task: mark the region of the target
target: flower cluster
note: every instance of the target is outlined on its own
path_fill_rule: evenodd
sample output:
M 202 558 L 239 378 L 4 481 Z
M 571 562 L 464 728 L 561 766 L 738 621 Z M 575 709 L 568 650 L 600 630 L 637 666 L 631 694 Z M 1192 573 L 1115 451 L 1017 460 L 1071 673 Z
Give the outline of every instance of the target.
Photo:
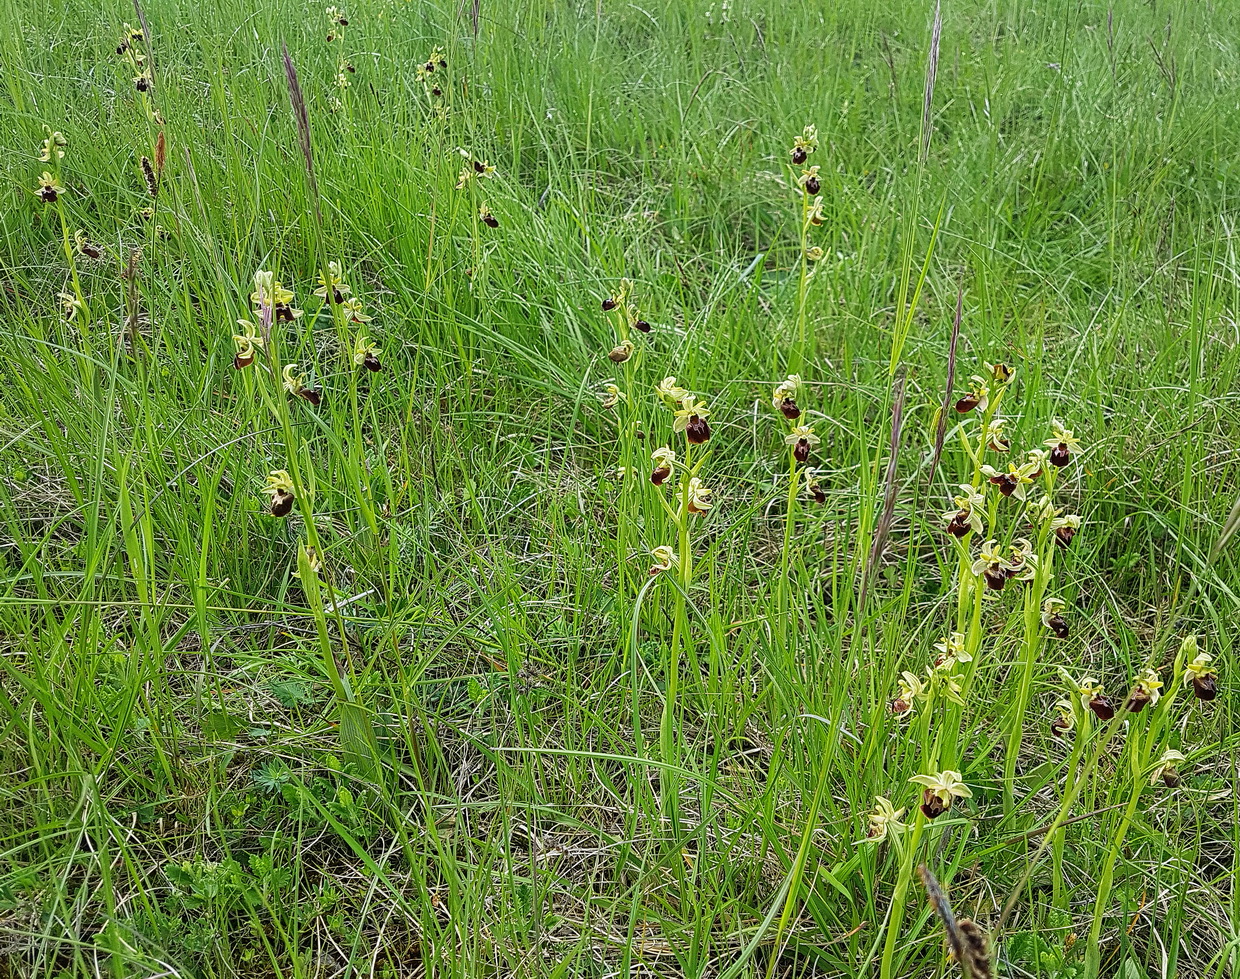
M 418 65 L 415 76 L 431 99 L 440 99 L 443 95 L 444 73 L 448 66 L 443 50 L 437 46 L 432 51 L 426 60 Z
M 462 167 L 458 174 L 457 190 L 465 189 L 476 181 L 488 180 L 496 177 L 496 168 L 484 160 L 475 159 L 465 148 L 460 148 L 458 152 L 466 162 Z
M 817 503 L 825 503 L 826 496 L 814 471 L 806 468 L 798 472 L 796 467 L 805 465 L 809 460 L 811 453 L 822 442 L 821 437 L 816 434 L 813 425 L 797 424 L 802 418 L 803 412 L 799 402 L 803 385 L 801 377 L 796 374 L 791 374 L 776 384 L 772 394 L 772 406 L 780 412 L 786 424 L 784 444 L 789 447 L 793 468 L 794 479 L 803 471 L 806 492 Z
M 331 43 L 341 37 L 349 23 L 348 20 L 337 6 L 331 5 L 326 8 L 325 13 L 328 23 L 327 43 Z
M 802 169 L 795 179 L 796 186 L 801 190 L 803 214 L 801 236 L 804 259 L 808 262 L 819 262 L 825 254 L 820 246 L 808 244 L 807 236 L 808 228 L 822 225 L 824 221 L 823 198 L 820 193 L 821 187 L 820 166 L 808 164 L 808 157 L 818 149 L 818 136 L 816 126 L 810 124 L 805 127 L 801 135 L 796 138 L 789 152 L 792 164 Z
M 692 466 L 681 460 L 675 450 L 667 446 L 660 446 L 652 452 L 649 479 L 653 485 L 662 487 L 678 469 L 682 474 L 678 494 L 682 503 L 679 512 L 668 509 L 669 513 L 679 522 L 685 519 L 686 514 L 703 514 L 710 510 L 714 504 L 711 490 L 697 474 L 701 461 Z M 656 395 L 673 414 L 672 431 L 684 435 L 686 441 L 685 454 L 687 461 L 693 446 L 703 444 L 709 440 L 711 433 L 708 421 L 710 410 L 707 404 L 679 385 L 673 375 L 665 378 L 655 387 Z
M 295 323 L 305 312 L 294 305 L 294 293 L 277 280 L 272 271 L 260 270 L 254 275 L 254 289 L 248 298 L 254 308 L 251 319 L 243 318 L 236 320 L 241 332 L 233 334 L 236 351 L 233 362 L 234 369 L 241 370 L 254 362 L 257 350 L 268 347 L 274 323 Z M 339 309 L 345 323 L 361 325 L 371 322 L 373 318 L 365 313 L 363 305 L 345 279 L 340 264 L 333 261 L 328 263 L 326 275 L 320 270 L 318 284 L 312 293 L 324 303 Z M 317 406 L 322 402 L 322 388 L 308 381 L 295 364 L 287 364 L 282 368 L 281 377 L 284 390 Z M 373 372 L 381 371 L 380 349 L 364 331 L 356 334 L 352 354 L 353 363 Z
M 976 466 L 973 482 L 959 484 L 960 494 L 952 497 L 953 506 L 942 514 L 946 532 L 967 547 L 968 539 L 984 536 L 996 510 L 986 492 L 993 487 L 1000 499 L 1010 499 L 1024 505 L 1024 515 L 1037 536 L 1037 545 L 1018 537 L 1007 552 L 999 543 L 996 528 L 991 527 L 992 536 L 970 560 L 970 571 L 991 591 L 1001 591 L 1008 580 L 1034 581 L 1043 565 L 1042 584 L 1051 579 L 1050 556 L 1041 543 L 1049 536 L 1059 548 L 1067 547 L 1083 525 L 1080 515 L 1066 513 L 1054 504 L 1055 471 L 1066 466 L 1074 455 L 1084 451 L 1081 442 L 1056 419 L 1045 448 L 1030 449 L 1022 460 L 1011 460 L 1001 467 L 984 461 L 986 452 L 1011 453 L 1011 441 L 1004 435 L 1004 420 L 998 412 L 1014 377 L 1014 371 L 1004 363 L 985 364 L 985 374 L 972 375 L 970 389 L 954 404 L 958 414 L 980 413 L 983 427 L 974 442 L 962 428 L 964 443 Z M 1057 635 L 1067 635 L 1060 605 L 1043 617 L 1043 623 Z M 1031 495 L 1040 482 L 1043 491 L 1036 499 Z
M 335 83 L 338 89 L 344 90 L 350 87 L 350 76 L 357 71 L 346 55 L 344 42 L 345 30 L 350 22 L 337 5 L 325 8 L 325 15 L 328 23 L 326 41 L 330 44 L 335 42 L 337 51 L 337 61 L 335 77 Z M 333 105 L 338 106 L 340 101 L 333 99 Z
M 40 161 L 46 163 L 54 163 L 64 158 L 65 154 L 65 148 L 68 144 L 67 140 L 61 132 L 52 130 L 48 127 L 44 127 L 47 133 L 39 157 Z
M 1005 548 L 992 538 L 981 545 L 979 552 L 970 569 L 973 575 L 983 579 L 987 588 L 995 591 L 1002 590 L 1009 580 L 1032 581 L 1038 572 L 1039 556 L 1034 552 L 1032 543 L 1026 538 L 1019 538 Z
M 1197 636 L 1189 635 L 1181 643 L 1174 665 L 1172 683 L 1166 684 L 1155 667 L 1144 666 L 1133 680 L 1122 708 L 1127 715 L 1137 715 L 1166 699 L 1159 711 L 1170 705 L 1178 689 L 1189 686 L 1199 701 L 1212 701 L 1217 695 L 1217 672 L 1210 666 L 1212 657 L 1200 649 Z M 1054 717 L 1051 722 L 1051 733 L 1058 738 L 1065 738 L 1091 715 L 1101 722 L 1111 721 L 1117 714 L 1116 707 L 1106 695 L 1102 683 L 1093 676 L 1074 677 L 1061 667 L 1060 672 L 1071 696 L 1056 701 Z M 1180 783 L 1179 765 L 1187 760 L 1179 750 L 1164 744 L 1161 756 L 1156 763 L 1145 760 L 1151 786 L 1161 781 L 1167 788 L 1177 788 Z
M 923 787 L 919 809 L 926 819 L 933 820 L 949 810 L 957 799 L 967 799 L 972 797 L 972 791 L 964 782 L 960 772 L 948 769 L 914 776 L 909 781 Z M 896 837 L 907 828 L 901 820 L 906 808 L 896 809 L 891 801 L 883 796 L 876 796 L 874 809 L 867 815 L 868 831 L 866 837 L 860 842 L 877 844 Z
M 652 331 L 652 325 L 642 317 L 637 306 L 631 300 L 633 284 L 628 278 L 622 278 L 616 292 L 602 300 L 600 305 L 603 312 L 617 312 L 620 325 L 620 335 L 627 339 L 629 329 L 634 329 L 644 334 Z
M 117 54 L 123 58 L 131 71 L 133 83 L 136 91 L 143 94 L 150 93 L 153 83 L 146 51 L 146 40 L 143 30 L 127 23 L 123 25 L 122 39 L 116 50 Z

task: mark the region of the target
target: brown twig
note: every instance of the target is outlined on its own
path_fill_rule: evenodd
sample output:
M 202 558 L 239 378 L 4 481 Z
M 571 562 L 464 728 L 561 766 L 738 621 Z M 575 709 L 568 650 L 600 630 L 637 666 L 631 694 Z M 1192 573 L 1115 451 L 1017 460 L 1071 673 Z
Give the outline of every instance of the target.
M 321 226 L 322 222 L 317 185 L 314 169 L 311 132 L 305 100 L 299 84 L 298 76 L 287 49 L 287 45 L 282 44 L 282 54 L 292 107 L 294 112 L 299 141 L 307 172 L 311 198 L 314 208 L 317 225 Z
M 925 85 L 921 129 L 920 159 L 924 163 L 928 156 L 932 128 L 931 121 L 931 113 L 940 52 L 941 31 L 942 25 L 941 0 L 936 0 L 935 12 Z
M 902 370 L 897 375 L 893 384 L 891 437 L 889 463 L 885 474 L 884 507 L 876 528 L 867 562 L 863 571 L 858 603 L 858 613 L 863 614 L 871 576 L 878 559 L 883 552 L 893 519 L 896 500 L 898 493 L 897 475 L 902 429 L 902 420 L 905 396 L 906 371 Z
M 931 486 L 943 449 L 948 415 L 951 408 L 957 357 L 957 347 L 962 316 L 963 284 L 958 290 L 956 307 L 950 340 L 945 391 L 944 397 L 940 410 L 936 429 L 934 447 L 927 478 L 927 487 Z

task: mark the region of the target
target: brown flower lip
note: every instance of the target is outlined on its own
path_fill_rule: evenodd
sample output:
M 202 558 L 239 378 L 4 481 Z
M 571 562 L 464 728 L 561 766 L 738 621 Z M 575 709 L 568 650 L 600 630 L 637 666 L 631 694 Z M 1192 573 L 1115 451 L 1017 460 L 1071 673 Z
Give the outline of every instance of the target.
M 1050 463 L 1058 468 L 1066 467 L 1070 461 L 1070 449 L 1066 443 L 1061 442 L 1051 450 L 1048 459 Z
M 670 466 L 660 466 L 652 471 L 650 478 L 652 484 L 657 486 L 662 485 L 671 474 L 672 470 Z
M 818 178 L 814 177 L 811 177 L 805 181 L 805 189 L 808 195 L 817 195 L 820 190 L 820 182 Z
M 967 413 L 973 411 L 980 403 L 980 399 L 974 394 L 971 393 L 964 396 L 957 401 L 955 405 L 955 410 L 959 413 Z
M 643 319 L 639 319 L 634 322 L 634 327 L 641 332 L 646 333 L 650 333 L 652 328 L 651 324 Z
M 1001 494 L 1006 497 L 1010 497 L 1015 491 L 1018 484 L 1016 478 L 1010 474 L 1002 473 L 998 475 L 990 478 L 989 482 L 998 486 Z
M 298 395 L 306 400 L 312 405 L 316 407 L 320 406 L 322 401 L 322 390 L 318 387 L 311 387 L 307 386 L 302 388 L 298 391 Z
M 295 498 L 293 494 L 280 492 L 275 494 L 272 499 L 270 506 L 270 512 L 272 516 L 279 517 L 285 517 L 291 512 Z
M 900 715 L 907 713 L 911 708 L 911 704 L 902 698 L 898 698 L 891 702 L 891 709 L 893 713 Z
M 1140 713 L 1150 703 L 1152 699 L 1149 693 L 1137 687 L 1129 693 L 1125 706 L 1130 713 Z
M 135 80 L 135 87 L 138 92 L 144 93 L 150 90 L 150 82 L 144 77 L 140 77 Z
M 1194 694 L 1197 699 L 1204 701 L 1212 701 L 1216 699 L 1217 695 L 1217 684 L 1216 677 L 1209 674 L 1198 676 L 1193 676 L 1192 683 Z
M 363 360 L 363 366 L 368 370 L 372 372 L 379 372 L 383 370 L 382 364 L 377 356 L 372 353 L 367 353 Z
M 992 590 L 1002 590 L 1007 582 L 1007 575 L 998 564 L 992 564 L 983 571 L 983 576 L 988 587 Z
M 50 204 L 56 202 L 58 198 L 58 195 L 56 191 L 49 187 L 45 187 L 39 190 L 39 196 L 42 202 Z
M 1063 739 L 1071 728 L 1070 722 L 1061 717 L 1058 717 L 1051 722 L 1050 729 L 1053 736 L 1058 739 Z
M 791 158 L 794 165 L 800 165 L 804 164 L 807 158 L 807 153 L 805 149 L 799 146 L 794 148 L 791 154 Z
M 958 538 L 962 538 L 968 535 L 972 529 L 970 522 L 970 511 L 966 510 L 959 510 L 949 523 L 947 527 L 947 532 L 952 535 Z
M 234 357 L 233 363 L 234 369 L 240 370 L 252 364 L 255 358 L 252 349 L 249 354 L 245 356 L 238 352 Z
M 932 820 L 947 811 L 949 807 L 943 803 L 931 789 L 927 788 L 923 790 L 923 801 L 920 806 L 921 811 L 928 819 Z
M 1078 531 L 1074 528 L 1069 526 L 1063 526 L 1055 530 L 1056 544 L 1064 549 L 1069 546 Z
M 499 226 L 499 222 L 497 218 L 495 218 L 493 214 L 487 213 L 482 219 L 484 224 L 493 229 L 498 228 Z
M 1173 767 L 1167 766 L 1163 771 L 1161 777 L 1164 784 L 1167 788 L 1178 788 L 1181 783 L 1181 777 L 1179 772 Z
M 1114 716 L 1115 712 L 1114 707 L 1107 696 L 1100 694 L 1093 697 L 1087 705 L 1097 718 L 1103 721 L 1111 720 Z
M 702 444 L 709 440 L 711 433 L 708 423 L 705 419 L 697 415 L 691 416 L 685 429 L 685 433 L 689 442 L 693 444 Z
M 795 444 L 793 450 L 793 456 L 796 462 L 801 463 L 807 462 L 810 454 L 810 445 L 807 439 L 801 438 Z
M 1069 637 L 1070 631 L 1066 622 L 1061 615 L 1056 614 L 1048 617 L 1047 624 L 1055 636 L 1060 639 L 1065 639 Z
M 602 300 L 601 307 L 604 312 L 609 312 L 615 309 L 618 304 L 614 298 L 609 297 Z
M 781 413 L 789 420 L 797 420 L 802 414 L 801 410 L 792 397 L 784 398 L 780 406 Z
M 826 501 L 826 494 L 819 485 L 816 483 L 810 486 L 810 492 L 812 496 L 817 504 L 824 504 Z

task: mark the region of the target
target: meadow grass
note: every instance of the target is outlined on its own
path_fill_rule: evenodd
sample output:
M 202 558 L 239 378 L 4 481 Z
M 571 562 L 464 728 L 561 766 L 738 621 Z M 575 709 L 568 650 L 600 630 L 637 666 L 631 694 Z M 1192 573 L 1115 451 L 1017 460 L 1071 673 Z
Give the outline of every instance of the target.
M 963 916 L 991 931 L 1000 976 L 1232 976 L 1240 956 L 1240 824 L 1233 670 L 1240 423 L 1236 162 L 1240 157 L 1240 8 L 1215 3 L 975 2 L 944 5 L 930 113 L 923 111 L 935 9 L 923 2 L 434 3 L 356 0 L 331 24 L 320 3 L 161 0 L 140 13 L 122 0 L 0 1 L 4 183 L 0 356 L 0 976 L 923 976 L 955 971 L 914 868 L 925 863 Z M 1042 446 L 1060 420 L 1084 445 L 1028 491 L 1084 518 L 1070 547 L 979 474 Z M 971 567 L 984 535 L 948 536 L 943 514 L 971 480 L 989 538 L 1033 537 L 1029 579 L 988 595 Z M 686 442 L 655 385 L 667 377 L 710 405 L 708 442 Z M 823 220 L 811 226 L 788 151 L 815 124 Z M 771 394 L 792 373 L 801 417 L 821 440 L 799 464 Z M 972 794 L 931 819 L 913 777 L 956 771 Z M 372 322 L 311 295 L 333 261 Z M 293 292 L 304 317 L 281 324 L 254 279 L 263 269 Z M 312 129 L 314 184 L 309 180 L 281 46 L 286 46 Z M 1192 636 L 1214 659 L 1218 699 L 1194 698 Z M 1151 667 L 1166 686 L 1139 714 L 1123 708 L 1130 686 Z M 1088 674 L 1104 684 L 1117 715 L 1097 720 L 1074 686 Z M 1002 413 L 1010 456 L 987 450 L 977 417 Z M 974 373 L 990 379 L 992 407 L 956 412 Z M 905 812 L 881 840 L 868 837 L 877 796 Z M 934 645 L 958 630 L 970 658 L 933 668 Z M 255 362 L 236 368 L 238 318 L 254 322 Z M 318 405 L 283 388 L 288 363 L 322 392 Z M 1067 640 L 1043 625 L 1041 600 L 1062 598 Z M 650 483 L 652 449 L 678 453 L 665 486 Z M 33 191 L 48 168 L 64 190 L 47 204 Z M 64 134 L 64 159 L 38 160 L 52 130 Z M 900 704 L 903 671 L 931 682 Z M 691 514 L 691 474 L 712 492 Z M 1161 779 L 1165 750 L 1184 757 Z

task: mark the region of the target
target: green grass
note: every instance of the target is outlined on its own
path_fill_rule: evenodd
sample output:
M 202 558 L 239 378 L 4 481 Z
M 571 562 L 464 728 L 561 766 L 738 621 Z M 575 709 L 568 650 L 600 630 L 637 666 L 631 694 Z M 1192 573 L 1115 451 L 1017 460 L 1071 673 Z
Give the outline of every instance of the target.
M 1233 976 L 1240 960 L 1235 621 L 1240 609 L 1235 541 L 1216 548 L 1240 488 L 1240 273 L 1234 228 L 1240 216 L 1240 9 L 1224 4 L 946 3 L 927 157 L 918 158 L 933 7 L 908 0 L 799 5 L 763 0 L 653 4 L 480 3 L 356 0 L 332 44 L 321 4 L 149 1 L 155 92 L 144 100 L 116 48 L 136 11 L 123 2 L 0 0 L 3 185 L 0 231 L 0 976 L 919 976 L 955 973 L 912 868 L 924 861 L 950 892 L 956 913 L 993 929 L 1000 976 Z M 1001 408 L 1017 460 L 1061 418 L 1086 444 L 1055 482 L 1055 502 L 1085 518 L 1071 547 L 1055 552 L 1054 575 L 979 601 L 939 517 L 976 471 L 951 411 L 941 464 L 930 464 L 958 293 L 963 299 L 954 401 L 987 361 L 1016 367 Z M 667 375 L 710 402 L 713 437 L 695 454 L 715 505 L 678 526 L 679 472 L 658 490 L 646 479 L 654 446 L 686 447 L 653 389 Z M 1051 737 L 1062 669 L 1099 678 L 1118 706 L 1135 676 L 1152 664 L 1168 687 L 1155 708 Z M 911 720 L 892 713 L 902 670 L 924 673 L 940 637 L 971 621 L 963 705 L 921 703 Z M 307 312 L 242 371 L 231 363 L 257 269 L 273 270 Z M 807 234 L 826 254 L 802 289 L 801 205 L 787 150 L 808 122 L 818 125 L 824 223 Z M 796 370 L 824 504 L 797 492 L 772 387 Z M 383 372 L 353 364 L 357 328 L 311 295 L 325 260 L 338 262 L 369 314 Z M 624 277 L 652 330 L 624 365 L 609 361 L 619 320 L 599 307 Z M 933 821 L 916 817 L 918 773 L 958 768 L 973 794 Z M 309 108 L 322 230 L 303 163 L 280 48 L 286 43 Z M 1196 702 L 1174 663 L 1188 634 L 1215 658 L 1218 700 Z M 46 125 L 68 138 L 57 205 L 35 197 Z M 66 322 L 56 295 L 75 292 L 64 238 L 80 229 L 111 257 L 71 261 L 88 309 Z M 1020 590 L 1063 597 L 1071 638 L 1050 640 Z M 906 809 L 907 832 L 862 845 L 876 795 Z M 280 389 L 279 366 L 295 361 L 324 388 L 319 408 Z M 298 497 L 288 518 L 271 517 L 263 480 L 289 469 Z M 1027 536 L 1017 503 L 991 492 L 993 537 Z M 1148 771 L 1168 746 L 1187 755 L 1178 789 L 1149 785 Z M 904 389 L 889 532 L 881 534 L 898 378 Z M 139 166 L 163 131 L 167 158 L 153 202 Z M 433 98 L 415 72 L 436 45 L 447 57 Z M 498 171 L 456 190 L 462 149 Z M 652 578 L 650 548 L 667 544 L 682 563 Z M 603 409 L 598 395 L 614 380 L 630 399 Z

